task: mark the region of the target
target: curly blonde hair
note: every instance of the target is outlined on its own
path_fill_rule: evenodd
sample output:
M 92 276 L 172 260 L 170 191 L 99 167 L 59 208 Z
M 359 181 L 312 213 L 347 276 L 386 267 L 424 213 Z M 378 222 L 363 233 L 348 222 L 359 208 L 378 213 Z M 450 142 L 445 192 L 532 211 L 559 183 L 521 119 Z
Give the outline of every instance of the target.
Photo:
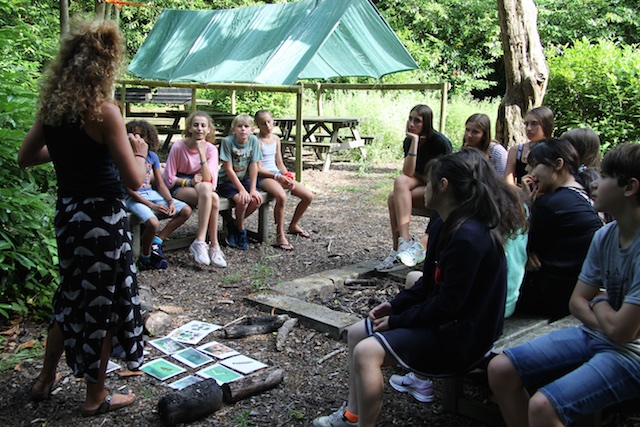
M 101 105 L 106 101 L 112 101 L 113 86 L 124 54 L 123 36 L 115 22 L 102 20 L 100 21 L 84 21 L 75 26 L 62 40 L 60 49 L 55 59 L 48 65 L 43 78 L 38 104 L 40 116 L 44 123 L 50 125 L 59 125 L 63 123 L 79 123 L 83 124 L 87 121 L 102 121 Z

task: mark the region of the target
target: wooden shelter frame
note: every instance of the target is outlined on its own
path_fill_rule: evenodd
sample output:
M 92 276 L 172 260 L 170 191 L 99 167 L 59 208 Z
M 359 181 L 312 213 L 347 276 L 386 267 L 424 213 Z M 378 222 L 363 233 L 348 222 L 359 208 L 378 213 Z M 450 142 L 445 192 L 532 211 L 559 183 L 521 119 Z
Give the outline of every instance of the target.
M 431 91 L 440 91 L 441 95 L 440 110 L 439 131 L 444 133 L 446 120 L 446 111 L 449 83 L 445 82 L 433 84 L 416 83 L 412 84 L 370 84 L 326 83 L 305 84 L 301 82 L 294 85 L 269 85 L 246 83 L 207 83 L 185 82 L 170 82 L 158 80 L 128 79 L 121 79 L 116 82 L 122 87 L 120 101 L 124 106 L 127 86 L 146 86 L 151 88 L 162 87 L 189 88 L 192 92 L 191 111 L 196 111 L 197 105 L 197 89 L 223 90 L 230 91 L 232 109 L 231 113 L 235 114 L 236 110 L 235 96 L 237 91 L 271 92 L 295 94 L 296 98 L 296 137 L 295 176 L 299 182 L 302 178 L 302 135 L 304 88 L 311 89 L 316 92 L 317 109 L 318 115 L 322 116 L 322 104 L 323 94 L 329 90 L 374 90 L 387 91 L 394 90 Z

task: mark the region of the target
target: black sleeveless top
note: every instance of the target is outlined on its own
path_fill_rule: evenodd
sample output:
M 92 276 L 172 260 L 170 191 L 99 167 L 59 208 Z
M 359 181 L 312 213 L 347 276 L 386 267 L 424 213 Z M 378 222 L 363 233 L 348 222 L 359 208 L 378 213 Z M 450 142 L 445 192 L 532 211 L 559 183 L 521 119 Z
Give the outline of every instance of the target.
M 522 178 L 528 173 L 526 171 L 527 163 L 522 161 L 522 153 L 524 145 L 520 144 L 518 148 L 515 167 L 515 171 L 514 176 L 515 174 L 516 183 L 520 184 L 522 182 Z
M 74 196 L 87 197 L 125 197 L 124 189 L 120 179 L 120 175 L 114 163 L 110 152 L 106 144 L 99 143 L 91 138 L 79 123 L 73 123 L 57 126 L 44 125 L 43 129 L 47 146 L 55 168 L 58 184 L 58 197 Z

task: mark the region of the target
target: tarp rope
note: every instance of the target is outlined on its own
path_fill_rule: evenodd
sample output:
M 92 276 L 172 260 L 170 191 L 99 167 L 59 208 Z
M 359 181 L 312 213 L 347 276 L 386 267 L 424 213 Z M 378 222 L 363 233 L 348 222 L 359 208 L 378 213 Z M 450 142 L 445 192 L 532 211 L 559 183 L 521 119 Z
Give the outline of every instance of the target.
M 119 6 L 134 6 L 139 7 L 156 8 L 160 8 L 157 6 L 140 4 L 126 1 L 116 0 L 97 0 L 101 3 L 108 3 L 112 4 L 117 8 L 119 9 Z

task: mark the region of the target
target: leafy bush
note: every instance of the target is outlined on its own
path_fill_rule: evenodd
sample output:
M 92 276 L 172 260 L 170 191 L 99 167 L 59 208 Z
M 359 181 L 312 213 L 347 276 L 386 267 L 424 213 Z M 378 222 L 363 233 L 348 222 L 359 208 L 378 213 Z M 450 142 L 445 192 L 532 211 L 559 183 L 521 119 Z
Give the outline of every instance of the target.
M 0 28 L 0 165 L 0 241 L 0 269 L 3 273 L 0 277 L 0 315 L 6 318 L 15 314 L 42 317 L 50 313 L 51 296 L 58 280 L 55 238 L 52 225 L 54 198 L 50 192 L 49 183 L 52 177 L 51 165 L 24 171 L 17 166 L 17 152 L 33 119 L 37 90 L 36 79 L 40 65 L 35 59 L 44 61 L 47 56 L 39 48 L 53 45 L 53 41 L 40 38 L 41 33 L 27 24 L 19 22 L 13 25 Z
M 557 135 L 574 127 L 587 126 L 599 133 L 605 149 L 623 142 L 640 140 L 640 54 L 634 46 L 617 46 L 613 42 L 602 40 L 595 44 L 583 39 L 577 42 L 562 54 L 549 58 L 550 78 L 544 103 L 554 110 L 556 118 Z

